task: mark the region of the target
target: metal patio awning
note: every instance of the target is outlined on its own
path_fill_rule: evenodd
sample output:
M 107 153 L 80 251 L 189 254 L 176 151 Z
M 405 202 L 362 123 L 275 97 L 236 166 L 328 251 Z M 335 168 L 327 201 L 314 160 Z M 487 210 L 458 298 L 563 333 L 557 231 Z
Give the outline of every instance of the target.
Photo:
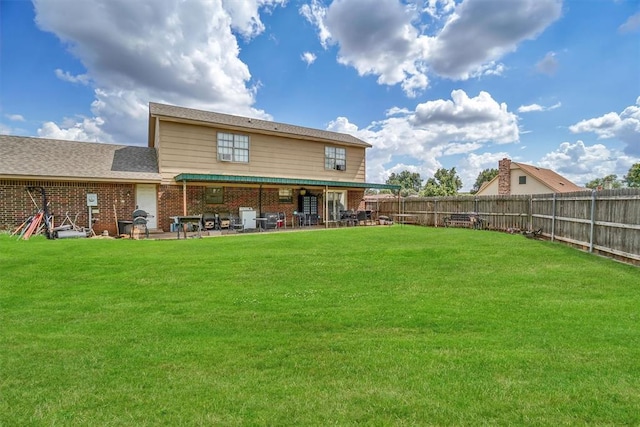
M 195 174 L 183 173 L 174 177 L 175 182 L 211 182 L 224 183 L 247 184 L 253 184 L 307 186 L 330 187 L 341 187 L 371 189 L 380 189 L 399 190 L 402 186 L 394 184 L 387 184 L 360 182 L 353 182 L 307 179 L 253 176 L 228 175 L 214 174 Z

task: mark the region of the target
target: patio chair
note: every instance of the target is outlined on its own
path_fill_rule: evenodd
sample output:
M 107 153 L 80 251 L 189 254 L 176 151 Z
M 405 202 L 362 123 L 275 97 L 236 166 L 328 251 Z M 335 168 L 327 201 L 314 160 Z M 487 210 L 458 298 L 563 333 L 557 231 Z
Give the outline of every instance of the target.
M 244 230 L 244 225 L 239 217 L 234 216 L 230 216 L 229 219 L 230 224 L 229 225 L 229 229 L 238 232 L 243 232 Z
M 277 228 L 283 228 L 283 226 L 286 230 L 286 215 L 284 212 L 280 212 L 278 213 Z

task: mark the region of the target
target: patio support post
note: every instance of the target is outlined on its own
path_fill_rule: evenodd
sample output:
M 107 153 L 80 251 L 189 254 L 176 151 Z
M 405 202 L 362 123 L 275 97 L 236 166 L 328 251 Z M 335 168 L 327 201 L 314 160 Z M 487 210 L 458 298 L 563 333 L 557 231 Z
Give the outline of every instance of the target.
M 324 202 L 323 211 L 324 218 L 325 228 L 328 228 L 328 222 L 329 218 L 328 211 L 328 187 L 326 184 L 323 190 L 323 198 Z
M 187 189 L 186 180 L 183 180 L 183 216 L 186 216 L 187 214 Z

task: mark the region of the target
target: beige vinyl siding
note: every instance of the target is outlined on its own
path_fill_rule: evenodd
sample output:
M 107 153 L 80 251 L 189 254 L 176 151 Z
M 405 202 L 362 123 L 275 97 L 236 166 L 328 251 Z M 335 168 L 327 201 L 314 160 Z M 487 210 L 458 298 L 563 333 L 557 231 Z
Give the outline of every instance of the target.
M 164 184 L 172 181 L 173 177 L 181 173 L 193 173 L 260 176 L 365 182 L 365 148 L 346 146 L 347 164 L 346 171 L 324 170 L 324 146 L 338 144 L 295 139 L 269 135 L 255 134 L 180 123 L 160 121 L 160 136 L 159 165 Z M 249 135 L 249 163 L 218 162 L 216 144 L 218 131 Z
M 519 195 L 538 194 L 553 193 L 554 191 L 544 184 L 539 181 L 535 178 L 520 169 L 511 169 L 511 195 Z M 519 184 L 519 176 L 526 176 L 526 184 Z
M 519 168 L 512 168 L 510 180 L 511 184 L 511 195 L 519 195 L 540 194 L 553 193 L 554 191 L 547 186 L 536 179 Z M 490 196 L 499 194 L 499 179 L 496 178 L 486 187 L 482 191 L 477 193 L 478 196 Z M 519 184 L 519 176 L 526 176 L 526 184 Z

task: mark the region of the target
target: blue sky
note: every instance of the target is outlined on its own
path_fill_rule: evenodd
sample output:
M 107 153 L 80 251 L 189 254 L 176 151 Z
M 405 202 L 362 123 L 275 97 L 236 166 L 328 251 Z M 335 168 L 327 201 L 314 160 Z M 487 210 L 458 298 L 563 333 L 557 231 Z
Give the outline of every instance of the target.
M 261 118 L 298 125 L 350 133 L 374 145 L 367 154 L 367 182 L 384 182 L 390 173 L 405 170 L 419 173 L 425 181 L 439 168 L 455 167 L 467 191 L 483 168 L 495 168 L 502 157 L 555 170 L 580 185 L 613 173 L 621 178 L 640 157 L 640 0 L 120 0 L 0 0 L 0 133 L 29 136 L 140 145 L 145 145 L 149 101 Z

